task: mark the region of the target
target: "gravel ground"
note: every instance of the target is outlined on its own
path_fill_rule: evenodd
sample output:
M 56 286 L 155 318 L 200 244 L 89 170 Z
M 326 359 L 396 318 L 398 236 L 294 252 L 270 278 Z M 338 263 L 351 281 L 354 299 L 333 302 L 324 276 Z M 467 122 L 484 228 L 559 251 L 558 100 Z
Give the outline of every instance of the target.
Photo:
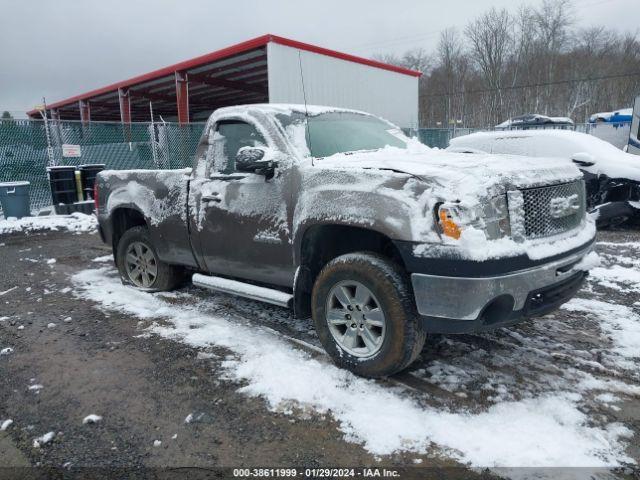
M 179 469 L 183 467 L 345 466 L 368 465 L 380 468 L 417 465 L 434 469 L 443 477 L 487 478 L 494 475 L 478 469 L 466 470 L 464 456 L 449 456 L 437 446 L 422 452 L 407 450 L 388 455 L 373 455 L 359 442 L 345 436 L 341 423 L 329 413 L 302 408 L 297 410 L 268 408 L 262 398 L 240 392 L 238 382 L 228 379 L 229 350 L 213 345 L 204 351 L 187 343 L 144 332 L 153 322 L 76 297 L 72 276 L 83 270 L 111 264 L 92 260 L 110 253 L 95 234 L 60 232 L 0 235 L 0 348 L 11 347 L 14 351 L 0 357 L 0 418 L 14 421 L 0 436 L 0 466 L 56 468 L 91 467 L 157 467 Z M 625 468 L 614 471 L 616 478 L 635 478 L 633 463 L 640 462 L 640 430 L 639 359 L 631 352 L 619 352 L 625 340 L 615 338 L 615 325 L 608 331 L 597 314 L 602 305 L 625 305 L 634 316 L 639 311 L 640 285 L 601 273 L 579 293 L 580 300 L 544 318 L 490 334 L 430 337 L 420 359 L 408 371 L 379 384 L 385 389 L 402 392 L 429 408 L 480 413 L 501 404 L 561 391 L 580 396 L 580 410 L 594 426 L 621 425 L 628 429 L 624 442 Z M 272 329 L 273 333 L 325 362 L 324 356 L 316 352 L 317 340 L 309 323 L 292 319 L 285 310 L 185 287 L 178 294 L 161 297 L 168 305 L 185 306 L 198 302 L 211 311 L 244 319 L 245 324 Z M 601 232 L 598 249 L 606 263 L 638 270 L 639 232 Z M 36 449 L 34 439 L 48 432 L 55 432 L 52 441 Z M 89 414 L 103 416 L 97 424 L 82 424 Z M 414 468 L 405 478 L 425 476 Z

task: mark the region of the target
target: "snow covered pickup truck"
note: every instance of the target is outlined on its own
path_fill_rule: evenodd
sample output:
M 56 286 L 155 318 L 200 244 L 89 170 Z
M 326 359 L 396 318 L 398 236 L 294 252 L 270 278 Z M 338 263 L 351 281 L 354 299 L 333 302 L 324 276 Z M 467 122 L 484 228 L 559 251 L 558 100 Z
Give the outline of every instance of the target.
M 197 286 L 292 308 L 296 317 L 312 317 L 320 341 L 337 364 L 367 377 L 391 375 L 407 366 L 420 354 L 427 332 L 454 333 L 482 331 L 547 313 L 572 297 L 584 281 L 592 256 L 595 226 L 585 213 L 585 191 L 581 173 L 573 164 L 520 157 L 517 162 L 505 156 L 483 154 L 471 155 L 433 150 L 405 136 L 397 127 L 379 118 L 360 112 L 333 108 L 284 105 L 248 105 L 217 110 L 209 118 L 190 169 L 107 171 L 98 174 L 95 197 L 101 237 L 111 246 L 123 282 L 151 291 L 172 289 L 189 274 Z

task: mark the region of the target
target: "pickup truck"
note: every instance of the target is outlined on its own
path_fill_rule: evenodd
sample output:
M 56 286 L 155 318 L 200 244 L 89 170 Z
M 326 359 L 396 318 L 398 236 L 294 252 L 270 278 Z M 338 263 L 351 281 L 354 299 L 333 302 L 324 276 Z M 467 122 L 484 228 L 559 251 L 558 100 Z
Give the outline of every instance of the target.
M 220 108 L 209 117 L 190 169 L 103 171 L 97 177 L 94 194 L 101 238 L 113 248 L 115 262 L 124 283 L 149 291 L 170 290 L 190 277 L 193 285 L 291 308 L 298 318 L 312 318 L 320 341 L 335 363 L 365 377 L 388 376 L 405 368 L 421 353 L 427 333 L 460 333 L 485 331 L 547 313 L 569 299 L 578 291 L 593 261 L 594 222 L 585 214 L 585 187 L 579 170 L 573 164 L 541 159 L 484 154 L 468 155 L 431 149 L 405 136 L 399 128 L 384 120 L 362 112 L 328 107 L 265 104 Z

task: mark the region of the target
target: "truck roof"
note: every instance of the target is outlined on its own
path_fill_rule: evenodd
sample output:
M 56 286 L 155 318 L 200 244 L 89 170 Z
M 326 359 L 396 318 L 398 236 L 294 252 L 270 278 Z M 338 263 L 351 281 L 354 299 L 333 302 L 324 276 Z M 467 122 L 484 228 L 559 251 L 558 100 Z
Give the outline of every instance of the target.
M 373 116 L 372 114 L 357 110 L 338 107 L 315 105 L 293 104 L 259 103 L 257 104 L 246 104 L 235 106 L 223 107 L 216 110 L 215 113 L 226 113 L 243 112 L 251 109 L 263 111 L 264 113 L 275 114 L 300 113 L 306 113 L 312 116 L 333 112 L 346 112 Z

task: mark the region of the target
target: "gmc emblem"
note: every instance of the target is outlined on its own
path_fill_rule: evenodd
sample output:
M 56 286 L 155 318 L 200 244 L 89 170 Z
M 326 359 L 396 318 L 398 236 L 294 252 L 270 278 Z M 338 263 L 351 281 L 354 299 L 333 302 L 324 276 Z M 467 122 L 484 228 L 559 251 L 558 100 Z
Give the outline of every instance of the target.
M 550 199 L 550 213 L 551 217 L 556 219 L 565 217 L 577 213 L 581 207 L 578 194 L 574 194 L 567 197 L 558 197 Z

